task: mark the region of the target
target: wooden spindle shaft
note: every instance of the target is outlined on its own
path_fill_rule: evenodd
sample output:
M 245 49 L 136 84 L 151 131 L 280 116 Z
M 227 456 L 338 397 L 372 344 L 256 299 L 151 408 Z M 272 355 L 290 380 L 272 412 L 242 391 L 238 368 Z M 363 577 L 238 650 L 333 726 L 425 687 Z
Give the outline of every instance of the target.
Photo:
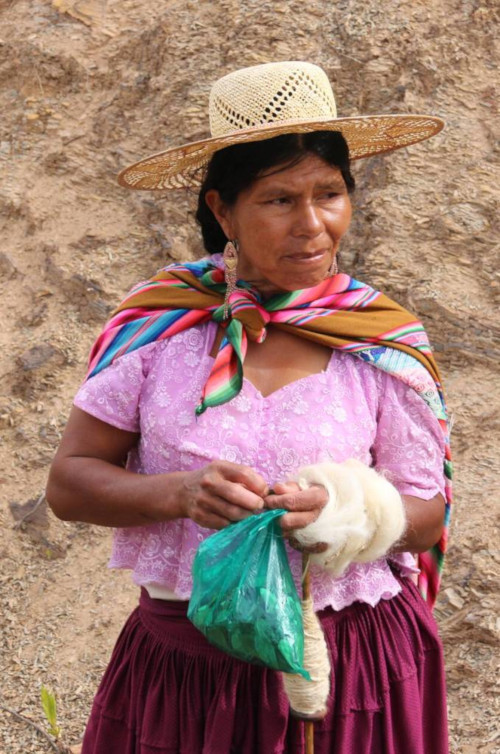
M 309 553 L 302 553 L 302 596 L 304 601 L 310 598 L 310 577 L 308 565 L 309 563 Z M 305 754 L 314 754 L 314 722 L 310 720 L 304 720 L 305 746 Z
M 304 721 L 305 731 L 305 754 L 314 754 L 314 721 Z

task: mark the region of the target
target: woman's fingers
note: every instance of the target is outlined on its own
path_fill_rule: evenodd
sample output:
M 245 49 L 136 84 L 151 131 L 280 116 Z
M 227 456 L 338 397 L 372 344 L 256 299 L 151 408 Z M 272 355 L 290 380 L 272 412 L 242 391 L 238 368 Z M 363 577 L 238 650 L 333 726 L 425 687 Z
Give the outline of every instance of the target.
M 234 505 L 228 502 L 226 498 L 213 498 L 207 502 L 206 507 L 209 512 L 227 520 L 229 523 L 239 521 L 249 517 L 253 514 L 253 510 L 251 510 L 239 505 Z
M 262 476 L 249 467 L 224 461 L 215 461 L 192 475 L 191 484 L 186 485 L 190 498 L 188 515 L 199 525 L 210 528 L 223 528 L 233 522 L 242 520 L 265 507 L 271 509 L 283 509 L 289 511 L 279 520 L 285 536 L 296 529 L 304 528 L 316 519 L 327 501 L 327 493 L 324 487 L 317 485 L 312 485 L 303 491 L 296 482 L 277 483 L 274 487 L 273 494 L 269 494 L 269 488 Z M 313 551 L 322 551 L 324 543 L 318 543 Z
M 225 500 L 216 496 L 206 496 L 206 495 L 193 502 L 190 512 L 190 518 L 197 524 L 206 528 L 222 529 L 234 522 L 240 521 L 252 515 L 252 511 L 246 509 L 237 505 L 232 505 Z
M 201 526 L 212 528 L 222 528 L 232 522 L 240 520 L 264 508 L 263 496 L 269 491 L 265 480 L 251 468 L 224 461 L 215 461 L 196 471 L 187 473 L 183 483 L 184 495 L 183 507 L 185 515 Z
M 319 485 L 313 485 L 303 490 L 294 482 L 275 484 L 273 489 L 275 494 L 264 497 L 265 507 L 274 509 L 279 508 L 289 511 L 280 520 L 281 527 L 285 535 L 291 531 L 305 527 L 316 520 L 327 501 L 328 495 L 324 487 Z
M 201 526 L 209 528 L 223 528 L 233 522 L 239 521 L 261 510 L 264 506 L 263 496 L 269 492 L 266 481 L 252 468 L 223 461 L 214 461 L 204 468 L 188 473 L 184 483 L 186 515 Z
M 211 465 L 225 480 L 242 485 L 248 490 L 261 497 L 263 497 L 269 493 L 269 489 L 268 485 L 264 479 L 260 474 L 250 467 L 225 461 L 216 461 Z
M 301 491 L 300 487 L 297 483 L 292 481 L 293 482 L 281 482 L 277 483 L 273 486 L 273 490 L 274 495 L 280 496 L 289 493 L 293 493 Z
M 288 513 L 280 518 L 281 527 L 285 535 L 294 530 L 303 528 L 314 522 L 320 513 L 320 509 L 314 509 L 316 510 L 294 513 Z
M 204 491 L 210 495 L 221 499 L 247 510 L 251 512 L 262 509 L 264 505 L 263 497 L 251 491 L 240 483 L 227 480 L 219 475 L 206 477 L 201 484 Z
M 312 486 L 303 491 L 294 483 L 294 488 L 291 487 L 291 483 L 275 485 L 274 490 L 276 494 L 266 496 L 264 500 L 266 507 L 275 509 L 280 508 L 293 512 L 317 511 L 318 516 L 327 501 L 327 493 L 324 487 L 317 485 Z M 286 491 L 281 494 L 281 490 L 286 487 Z

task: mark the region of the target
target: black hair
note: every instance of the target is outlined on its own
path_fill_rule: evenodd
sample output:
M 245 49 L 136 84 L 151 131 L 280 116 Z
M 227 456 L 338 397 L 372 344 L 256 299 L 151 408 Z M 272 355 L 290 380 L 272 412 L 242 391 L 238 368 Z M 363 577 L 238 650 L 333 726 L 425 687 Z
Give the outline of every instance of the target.
M 328 164 L 339 168 L 349 193 L 354 192 L 355 182 L 350 170 L 350 165 L 348 145 L 340 132 L 334 131 L 317 131 L 303 134 L 285 134 L 267 140 L 237 144 L 215 152 L 208 165 L 199 194 L 196 218 L 200 226 L 205 249 L 210 253 L 221 253 L 228 239 L 205 201 L 206 194 L 209 190 L 216 189 L 224 203 L 229 206 L 234 205 L 240 192 L 249 187 L 255 179 L 273 167 L 290 167 L 298 163 L 307 155 L 315 155 Z

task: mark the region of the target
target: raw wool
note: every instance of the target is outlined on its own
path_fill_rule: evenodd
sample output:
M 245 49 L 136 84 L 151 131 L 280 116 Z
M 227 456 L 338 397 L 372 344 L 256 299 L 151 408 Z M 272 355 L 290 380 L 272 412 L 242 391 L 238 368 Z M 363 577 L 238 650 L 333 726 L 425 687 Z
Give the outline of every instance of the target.
M 329 548 L 324 552 L 311 555 L 311 562 L 322 567 L 336 576 L 340 576 L 367 541 L 372 533 L 370 529 L 365 507 L 363 489 L 361 483 L 355 475 L 341 464 L 324 463 L 302 468 L 296 478 L 300 488 L 305 489 L 312 485 L 323 485 L 328 493 L 328 500 L 317 519 L 307 526 L 294 532 L 294 537 L 305 550 L 311 548 L 319 542 L 326 542 Z
M 404 504 L 398 491 L 384 476 L 373 469 L 354 459 L 344 462 L 344 466 L 353 471 L 362 485 L 367 516 L 373 529 L 373 534 L 362 549 L 354 559 L 355 562 L 370 562 L 376 560 L 386 554 L 392 545 L 399 540 L 405 529 L 406 520 Z
M 330 674 L 331 670 L 328 650 L 322 629 L 318 618 L 314 611 L 312 598 L 302 600 L 304 635 L 304 659 L 303 666 L 309 671 L 311 678 L 310 682 L 297 674 L 291 674 L 283 673 L 283 681 L 292 712 L 299 717 L 306 719 L 321 719 L 326 715 L 330 684 Z
M 317 464 L 301 469 L 295 479 L 303 490 L 314 484 L 324 486 L 328 494 L 328 500 L 317 519 L 308 526 L 294 532 L 295 539 L 305 548 L 310 548 L 321 541 L 329 546 L 324 552 L 311 554 L 311 561 L 336 576 L 340 576 L 351 562 L 369 562 L 382 556 L 402 535 L 405 525 L 404 505 L 398 492 L 383 476 L 357 460 L 351 459 L 341 464 L 329 463 Z

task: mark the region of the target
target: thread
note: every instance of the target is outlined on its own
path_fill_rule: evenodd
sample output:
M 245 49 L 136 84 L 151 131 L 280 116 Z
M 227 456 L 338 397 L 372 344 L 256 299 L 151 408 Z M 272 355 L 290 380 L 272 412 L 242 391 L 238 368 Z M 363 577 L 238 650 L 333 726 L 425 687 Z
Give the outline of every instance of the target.
M 314 611 L 312 598 L 310 596 L 302 600 L 304 639 L 304 668 L 309 671 L 311 678 L 310 682 L 299 675 L 283 673 L 284 687 L 290 703 L 291 710 L 296 716 L 308 719 L 321 719 L 326 715 L 330 684 L 330 675 L 331 669 L 327 646 L 319 620 Z

